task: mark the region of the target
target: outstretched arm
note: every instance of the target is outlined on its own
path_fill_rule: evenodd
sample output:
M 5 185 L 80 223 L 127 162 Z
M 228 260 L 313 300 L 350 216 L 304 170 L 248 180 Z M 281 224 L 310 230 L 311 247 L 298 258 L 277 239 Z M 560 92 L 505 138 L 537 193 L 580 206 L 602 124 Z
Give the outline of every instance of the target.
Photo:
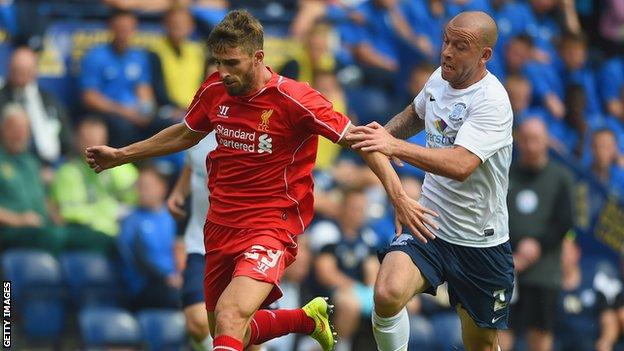
M 472 173 L 481 163 L 479 157 L 461 146 L 455 146 L 451 148 L 425 148 L 396 138 L 386 131 L 382 126 L 375 122 L 367 126 L 354 128 L 352 133 L 348 134 L 346 138 L 354 143 L 353 148 L 365 151 L 378 151 L 389 157 L 395 157 L 407 162 L 427 172 L 436 174 L 459 181 L 463 181 L 469 177 Z
M 418 133 L 425 128 L 424 120 L 419 117 L 416 112 L 413 103 L 411 103 L 402 111 L 396 115 L 385 125 L 385 129 L 393 136 L 396 138 L 405 140 Z
M 402 187 L 399 177 L 391 165 L 388 157 L 379 152 L 372 151 L 358 150 L 361 156 L 382 183 L 386 191 L 396 210 L 396 215 L 395 222 L 397 234 L 401 234 L 402 230 L 402 224 L 407 225 L 413 235 L 424 242 L 428 242 L 426 238 L 434 239 L 435 237 L 427 228 L 424 224 L 425 223 L 437 229 L 437 225 L 427 215 L 438 216 L 435 212 L 422 206 L 416 201 L 408 196 Z M 339 143 L 345 147 L 351 147 L 351 142 L 344 138 Z M 350 125 L 346 135 L 351 134 L 356 127 Z
M 88 147 L 85 152 L 87 164 L 98 173 L 106 169 L 112 168 L 127 163 L 143 160 L 152 157 L 166 155 L 184 150 L 196 144 L 207 135 L 207 133 L 194 131 L 189 128 L 183 121 L 165 129 L 150 138 L 119 149 L 101 145 L 97 146 Z

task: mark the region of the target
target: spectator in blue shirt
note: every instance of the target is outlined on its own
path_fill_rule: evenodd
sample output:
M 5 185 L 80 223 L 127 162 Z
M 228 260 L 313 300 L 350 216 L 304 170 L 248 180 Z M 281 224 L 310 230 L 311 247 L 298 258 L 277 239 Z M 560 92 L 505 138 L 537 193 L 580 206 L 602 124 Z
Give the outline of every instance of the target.
M 139 206 L 123 221 L 121 231 L 117 241 L 123 267 L 123 276 L 134 301 L 133 306 L 138 309 L 159 307 L 166 308 L 177 308 L 179 303 L 179 297 L 182 280 L 180 273 L 176 269 L 174 258 L 174 249 L 176 230 L 175 222 L 169 213 L 165 205 L 165 198 L 167 194 L 167 179 L 159 173 L 154 166 L 148 165 L 141 168 L 137 185 L 139 193 Z
M 624 199 L 624 169 L 618 162 L 617 138 L 613 131 L 609 129 L 604 128 L 594 131 L 592 138 L 592 161 L 590 171 L 593 176 L 607 189 L 614 195 L 619 197 L 620 199 Z
M 600 74 L 600 89 L 602 96 L 604 107 L 607 113 L 624 122 L 624 103 L 621 98 L 622 92 L 624 89 L 624 57 L 617 56 L 604 63 L 603 67 Z
M 566 33 L 561 38 L 559 50 L 562 63 L 559 73 L 560 78 L 564 85 L 568 87 L 573 84 L 581 85 L 585 91 L 586 99 L 586 112 L 591 115 L 601 113 L 600 102 L 598 96 L 597 88 L 593 71 L 587 64 L 587 43 L 585 38 L 581 35 Z
M 112 36 L 112 42 L 96 46 L 87 53 L 82 61 L 80 81 L 82 93 L 82 100 L 85 107 L 93 112 L 103 115 L 109 127 L 110 133 L 110 141 L 112 146 L 122 146 L 143 139 L 166 126 L 166 121 L 154 118 L 155 108 L 155 100 L 151 82 L 149 60 L 148 55 L 144 50 L 130 47 L 130 41 L 136 30 L 137 18 L 130 12 L 120 10 L 114 13 L 110 19 L 109 25 Z

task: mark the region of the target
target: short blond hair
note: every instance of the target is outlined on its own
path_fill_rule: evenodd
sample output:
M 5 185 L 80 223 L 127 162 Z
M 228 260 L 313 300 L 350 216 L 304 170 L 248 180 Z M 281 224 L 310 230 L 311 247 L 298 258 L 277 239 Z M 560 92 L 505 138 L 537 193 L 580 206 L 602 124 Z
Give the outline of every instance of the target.
M 251 55 L 256 51 L 263 49 L 264 35 L 262 24 L 255 17 L 245 10 L 235 10 L 229 12 L 223 20 L 213 29 L 208 38 L 207 45 L 211 53 L 224 51 L 228 48 L 241 47 Z

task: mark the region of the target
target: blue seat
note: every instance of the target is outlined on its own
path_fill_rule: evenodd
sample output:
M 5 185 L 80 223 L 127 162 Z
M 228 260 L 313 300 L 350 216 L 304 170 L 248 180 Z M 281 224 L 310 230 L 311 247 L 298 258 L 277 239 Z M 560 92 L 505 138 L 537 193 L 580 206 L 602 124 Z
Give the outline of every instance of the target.
M 11 281 L 11 288 L 16 314 L 20 316 L 20 323 L 25 334 L 29 340 L 55 341 L 60 337 L 65 327 L 66 309 L 61 271 L 57 260 L 47 252 L 37 250 L 17 249 L 6 250 L 2 257 L 2 268 L 5 279 Z
M 60 258 L 61 265 L 66 282 L 69 288 L 72 299 L 77 307 L 96 306 L 121 306 L 123 299 L 121 291 L 118 287 L 120 279 L 115 273 L 111 263 L 104 255 L 98 253 L 77 251 L 62 254 Z
M 62 292 L 62 274 L 57 260 L 47 252 L 39 250 L 21 249 L 11 249 L 6 251 L 2 256 L 2 268 L 4 277 L 12 282 L 11 288 L 14 301 L 19 305 L 25 297 L 48 297 L 53 296 L 58 297 Z
M 140 311 L 137 315 L 137 318 L 141 327 L 144 340 L 149 347 L 149 350 L 165 350 L 179 349 L 184 345 L 186 335 L 184 315 L 179 310 L 161 309 L 148 309 Z
M 78 319 L 80 331 L 83 342 L 88 347 L 111 346 L 140 346 L 142 341 L 140 327 L 133 315 L 124 309 L 113 307 L 99 307 L 91 306 L 80 311 Z

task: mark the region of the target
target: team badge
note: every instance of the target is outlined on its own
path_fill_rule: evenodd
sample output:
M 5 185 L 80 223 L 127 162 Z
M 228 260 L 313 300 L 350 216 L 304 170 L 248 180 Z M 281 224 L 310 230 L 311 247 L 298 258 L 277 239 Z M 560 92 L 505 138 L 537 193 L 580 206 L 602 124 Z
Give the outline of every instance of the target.
M 264 110 L 261 115 L 261 121 L 259 125 L 258 124 L 258 129 L 261 131 L 267 132 L 269 129 L 269 120 L 274 110 L 270 109 L 268 110 Z
M 451 112 L 449 116 L 449 120 L 453 122 L 455 122 L 462 121 L 466 111 L 466 104 L 459 102 L 454 105 Z

